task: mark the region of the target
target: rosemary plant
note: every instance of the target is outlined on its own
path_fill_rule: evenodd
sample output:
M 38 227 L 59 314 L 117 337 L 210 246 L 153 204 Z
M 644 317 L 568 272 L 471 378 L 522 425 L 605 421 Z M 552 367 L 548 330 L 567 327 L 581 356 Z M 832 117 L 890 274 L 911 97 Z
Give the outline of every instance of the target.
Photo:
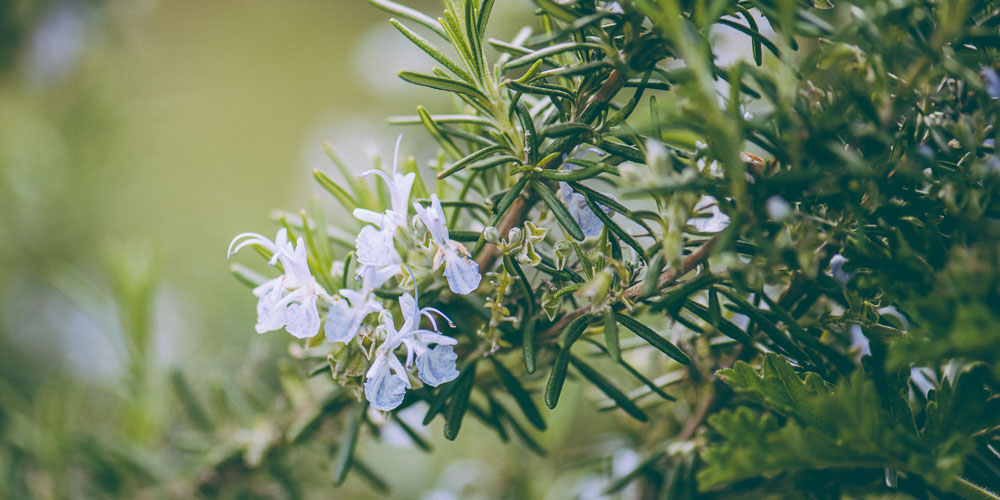
M 454 107 L 390 118 L 390 123 L 421 126 L 440 148 L 436 159 L 399 157 L 421 134 L 408 129 L 392 164 L 358 176 L 330 152 L 344 182 L 317 170 L 314 177 L 356 220 L 328 226 L 320 209 L 280 217 L 277 238 L 247 233 L 234 240 L 231 252 L 254 247 L 277 269 L 267 278 L 236 264 L 233 270 L 258 296 L 258 332 L 283 330 L 295 337 L 292 352 L 336 389 L 275 446 L 291 447 L 309 437 L 325 419 L 340 420 L 333 482 L 340 483 L 352 469 L 372 479 L 379 470 L 362 464 L 368 427 L 406 408 L 422 404 L 425 424 L 442 418 L 447 439 L 460 438 L 463 421 L 475 417 L 506 440 L 512 433 L 527 450 L 543 453 L 528 426 L 543 431 L 567 384 L 587 384 L 624 418 L 641 422 L 643 461 L 608 487 L 609 494 L 637 481 L 644 496 L 868 495 L 894 491 L 920 498 L 997 498 L 987 487 L 1000 485 L 1000 229 L 998 135 L 1000 6 L 997 2 L 898 0 L 779 1 L 539 0 L 519 33 L 499 40 L 486 36 L 494 1 L 446 0 L 439 18 L 387 0 L 371 0 L 391 15 L 390 24 L 438 65 L 429 74 L 400 70 L 402 80 L 449 94 Z M 720 39 L 746 48 L 747 58 L 720 63 Z

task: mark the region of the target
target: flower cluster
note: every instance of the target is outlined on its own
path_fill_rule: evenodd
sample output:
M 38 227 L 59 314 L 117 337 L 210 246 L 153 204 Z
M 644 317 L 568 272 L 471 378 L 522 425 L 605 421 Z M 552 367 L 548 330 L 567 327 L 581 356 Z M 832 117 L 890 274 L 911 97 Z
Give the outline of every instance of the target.
M 479 287 L 481 280 L 478 265 L 461 244 L 450 239 L 444 212 L 439 198 L 433 193 L 429 207 L 413 202 L 416 215 L 411 221 L 409 214 L 410 196 L 416 173 L 398 173 L 398 140 L 392 174 L 377 170 L 364 171 L 360 177 L 377 176 L 386 183 L 391 206 L 382 212 L 359 208 L 353 211 L 354 217 L 368 224 L 361 229 L 355 240 L 356 280 L 360 282 L 360 290 L 344 288 L 331 296 L 310 271 L 308 249 L 301 236 L 291 244 L 287 228 L 280 229 L 273 241 L 257 233 L 241 233 L 229 244 L 228 257 L 247 246 L 254 245 L 272 255 L 268 264 L 281 267 L 283 274 L 259 285 L 252 291 L 258 298 L 256 331 L 260 333 L 282 329 L 301 339 L 317 337 L 322 326 L 326 342 L 347 344 L 356 341 L 370 363 L 365 375 L 364 394 L 373 408 L 387 411 L 395 408 L 402 402 L 406 389 L 411 387 L 409 372 L 416 366 L 416 376 L 425 384 L 437 386 L 457 378 L 455 339 L 439 332 L 435 314 L 454 327 L 450 319 L 438 309 L 418 306 L 415 283 L 413 296 L 408 293 L 399 296 L 398 304 L 403 323 L 397 328 L 390 306 L 383 303 L 374 292 L 391 280 L 408 274 L 396 245 L 402 243 L 399 233 L 413 229 L 417 221 L 426 228 L 435 251 L 432 267 L 436 270 L 444 263 L 444 276 L 452 293 L 469 294 Z M 378 317 L 373 328 L 362 329 L 370 317 Z M 405 351 L 405 363 L 399 360 L 396 352 L 401 349 Z M 430 322 L 431 329 L 420 328 L 424 318 Z

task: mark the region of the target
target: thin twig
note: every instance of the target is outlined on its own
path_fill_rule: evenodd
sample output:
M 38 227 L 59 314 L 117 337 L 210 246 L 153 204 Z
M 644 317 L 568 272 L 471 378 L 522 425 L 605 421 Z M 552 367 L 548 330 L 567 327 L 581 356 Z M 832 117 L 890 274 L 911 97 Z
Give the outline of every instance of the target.
M 668 286 L 680 277 L 691 271 L 708 258 L 720 238 L 719 233 L 705 242 L 696 250 L 685 258 L 678 267 L 666 270 L 659 275 L 654 293 L 659 291 Z M 591 310 L 591 306 L 587 305 L 567 313 L 546 330 L 538 334 L 537 338 L 542 341 L 556 336 L 572 321 Z M 640 282 L 625 290 L 623 297 L 633 300 L 639 300 L 647 298 L 641 294 L 645 282 Z
M 600 107 L 610 101 L 623 87 L 626 80 L 617 69 L 612 71 L 602 85 L 589 99 L 578 115 L 577 121 L 589 121 Z M 520 226 L 524 221 L 531 204 L 524 194 L 515 200 L 497 227 L 499 235 L 506 235 L 511 228 Z M 484 272 L 492 269 L 496 263 L 499 256 L 499 249 L 494 244 L 488 244 L 482 250 L 476 260 L 479 265 L 479 271 Z

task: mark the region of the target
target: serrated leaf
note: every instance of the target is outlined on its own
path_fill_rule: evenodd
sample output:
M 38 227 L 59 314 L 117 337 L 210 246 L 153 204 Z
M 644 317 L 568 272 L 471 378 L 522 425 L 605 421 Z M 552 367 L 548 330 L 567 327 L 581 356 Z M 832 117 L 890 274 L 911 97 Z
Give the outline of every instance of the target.
M 786 416 L 795 418 L 808 425 L 821 425 L 825 421 L 814 403 L 816 396 L 831 394 L 834 388 L 814 372 L 808 372 L 801 378 L 798 373 L 784 357 L 771 353 L 766 353 L 762 361 L 760 374 L 747 363 L 739 361 L 732 368 L 720 370 L 716 375 L 739 394 L 780 413 Z

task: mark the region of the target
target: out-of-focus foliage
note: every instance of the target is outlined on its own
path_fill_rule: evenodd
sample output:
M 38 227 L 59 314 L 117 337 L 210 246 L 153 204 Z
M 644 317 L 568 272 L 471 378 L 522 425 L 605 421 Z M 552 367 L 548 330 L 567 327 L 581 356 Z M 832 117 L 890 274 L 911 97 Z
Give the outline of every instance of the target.
M 456 293 L 431 259 L 435 243 L 412 224 L 389 239 L 406 266 L 373 293 L 397 316 L 396 298 L 419 287 L 419 306 L 435 306 L 453 318 L 459 371 L 457 379 L 432 388 L 409 371 L 410 391 L 391 413 L 368 410 L 363 388 L 384 327 L 373 313 L 348 342 L 329 340 L 323 326 L 313 338 L 291 342 L 286 359 L 250 356 L 222 383 L 205 383 L 190 371 L 151 371 L 150 325 L 155 269 L 140 250 L 119 254 L 110 267 L 108 321 L 121 331 L 125 381 L 119 394 L 94 393 L 108 409 L 100 423 L 66 421 L 74 390 L 30 393 L 0 385 L 0 471 L 12 496 L 131 494 L 311 496 L 356 477 L 374 494 L 393 486 L 432 485 L 427 464 L 465 444 L 480 451 L 487 433 L 507 443 L 495 485 L 455 463 L 439 474 L 449 494 L 561 498 L 605 494 L 647 498 L 830 497 L 997 498 L 989 489 L 1000 485 L 1000 317 L 1000 161 L 996 156 L 1000 6 L 996 2 L 901 0 L 807 1 L 539 0 L 517 20 L 530 28 L 486 35 L 495 2 L 449 0 L 424 12 L 385 0 L 371 1 L 396 18 L 390 24 L 440 68 L 399 68 L 402 80 L 431 89 L 415 115 L 393 117 L 394 124 L 423 126 L 438 149 L 436 157 L 403 158 L 399 171 L 416 173 L 412 201 L 425 206 L 439 196 L 452 239 L 467 245 L 485 278 L 472 294 Z M 332 217 L 328 206 L 300 203 L 303 213 L 275 212 L 274 220 L 307 248 L 308 271 L 326 291 L 356 290 L 358 221 Z M 355 179 L 356 168 L 331 154 L 339 174 L 313 173 L 342 210 L 394 208 L 384 185 Z M 379 442 L 404 442 L 431 454 L 400 467 Z M 253 286 L 274 275 L 235 264 L 236 277 Z M 579 409 L 608 411 L 596 427 L 573 415 Z M 64 269 L 58 285 L 71 292 L 81 285 Z M 454 444 L 426 433 L 428 423 Z M 267 341 L 245 336 L 238 346 Z M 571 468 L 581 476 L 550 476 Z M 609 428 L 626 443 L 605 438 Z

